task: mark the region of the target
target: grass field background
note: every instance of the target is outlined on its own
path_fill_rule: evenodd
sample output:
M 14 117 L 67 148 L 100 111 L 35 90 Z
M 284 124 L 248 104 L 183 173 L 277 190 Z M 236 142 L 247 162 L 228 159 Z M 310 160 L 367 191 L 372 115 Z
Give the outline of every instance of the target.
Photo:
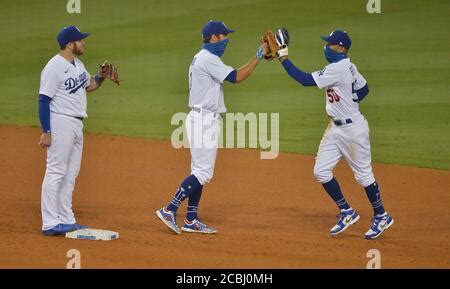
M 97 65 L 106 59 L 119 64 L 123 83 L 119 88 L 108 82 L 98 91 L 88 96 L 88 119 L 85 123 L 87 132 L 169 139 L 173 128 L 170 124 L 171 115 L 180 111 L 187 112 L 188 86 L 188 68 L 193 56 L 201 46 L 200 29 L 209 19 L 219 19 L 238 32 L 231 35 L 229 45 L 223 58 L 224 62 L 235 67 L 242 65 L 255 53 L 261 35 L 265 30 L 285 26 L 291 34 L 290 59 L 301 68 L 307 71 L 319 70 L 326 65 L 322 50 L 324 44 L 318 37 L 336 28 L 346 29 L 354 41 L 349 56 L 369 82 L 371 93 L 361 105 L 361 110 L 370 121 L 373 161 L 443 169 L 450 170 L 450 38 L 449 1 L 381 0 L 381 14 L 367 14 L 366 0 L 350 1 L 337 0 L 297 1 L 157 1 L 81 0 L 81 14 L 67 14 L 65 1 L 44 1 L 2 0 L 0 7 L 0 42 L 3 50 L 0 56 L 0 123 L 31 126 L 38 126 L 37 101 L 40 72 L 48 60 L 57 52 L 56 35 L 63 26 L 76 25 L 92 34 L 86 41 L 86 52 L 82 59 L 91 73 L 95 73 Z M 239 85 L 225 84 L 226 103 L 229 112 L 280 112 L 280 147 L 282 151 L 315 154 L 327 122 L 323 92 L 316 88 L 305 88 L 290 79 L 277 61 L 261 63 L 250 79 Z

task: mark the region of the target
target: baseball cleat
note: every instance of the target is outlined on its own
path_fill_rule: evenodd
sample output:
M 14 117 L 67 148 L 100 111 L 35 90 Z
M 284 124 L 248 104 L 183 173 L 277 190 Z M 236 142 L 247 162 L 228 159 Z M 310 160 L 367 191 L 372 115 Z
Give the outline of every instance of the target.
M 179 228 L 176 223 L 176 215 L 172 212 L 165 209 L 167 208 L 162 208 L 158 210 L 157 209 L 156 214 L 161 221 L 169 228 L 174 232 L 177 234 L 181 234 L 181 230 Z
M 182 231 L 194 233 L 199 233 L 212 234 L 217 233 L 217 229 L 210 227 L 196 219 L 192 221 L 184 220 L 184 224 L 181 228 Z
M 330 230 L 330 234 L 334 236 L 339 234 L 346 230 L 348 227 L 354 224 L 358 221 L 360 217 L 354 209 L 350 208 L 346 210 L 341 210 L 341 211 L 337 216 L 339 219 L 336 225 Z
M 68 225 L 70 224 L 58 224 L 50 229 L 42 231 L 43 235 L 48 236 L 52 236 L 63 235 L 68 232 L 74 231 L 73 227 L 74 225 L 75 224 Z
M 82 225 L 81 225 L 77 223 L 73 223 L 75 224 L 64 224 L 62 225 L 69 226 L 71 229 L 71 231 L 81 230 L 82 229 L 86 229 L 90 227 Z
M 391 227 L 394 222 L 393 218 L 386 212 L 381 215 L 377 215 L 373 217 L 372 221 L 373 223 L 371 228 L 365 233 L 364 237 L 369 240 L 374 239 L 375 239 L 380 236 L 383 232 L 389 228 Z

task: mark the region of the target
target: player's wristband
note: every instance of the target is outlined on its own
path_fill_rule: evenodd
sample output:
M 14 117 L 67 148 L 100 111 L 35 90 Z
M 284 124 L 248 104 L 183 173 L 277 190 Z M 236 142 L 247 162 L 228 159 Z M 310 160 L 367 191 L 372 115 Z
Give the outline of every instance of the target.
M 97 73 L 94 78 L 97 83 L 101 84 L 105 79 L 105 77 L 100 77 Z

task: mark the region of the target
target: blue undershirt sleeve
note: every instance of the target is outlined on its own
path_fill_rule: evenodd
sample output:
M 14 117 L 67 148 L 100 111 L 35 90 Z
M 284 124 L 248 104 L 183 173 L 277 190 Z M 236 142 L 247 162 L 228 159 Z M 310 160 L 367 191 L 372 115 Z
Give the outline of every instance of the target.
M 45 95 L 41 94 L 39 96 L 39 117 L 42 129 L 44 133 L 49 132 L 51 131 L 50 124 L 50 104 L 51 98 Z
M 359 102 L 361 101 L 366 97 L 369 92 L 368 84 L 365 85 L 365 86 L 356 91 L 355 92 L 358 98 L 358 99 L 354 101 Z
M 236 83 L 237 72 L 238 71 L 235 70 L 231 71 L 225 79 L 226 80 L 232 83 Z
M 304 86 L 315 86 L 317 85 L 312 76 L 311 73 L 308 73 L 304 72 L 296 67 L 295 66 L 289 59 L 285 59 L 282 63 L 283 66 L 286 71 L 291 77 Z

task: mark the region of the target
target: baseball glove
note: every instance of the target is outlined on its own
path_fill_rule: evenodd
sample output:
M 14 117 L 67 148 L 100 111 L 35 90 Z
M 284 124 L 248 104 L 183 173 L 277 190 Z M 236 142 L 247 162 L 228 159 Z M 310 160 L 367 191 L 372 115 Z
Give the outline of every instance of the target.
M 265 51 L 264 58 L 267 60 L 271 60 L 277 57 L 278 46 L 276 40 L 275 35 L 270 31 L 271 30 L 267 31 L 265 35 L 262 36 L 262 43 L 265 44 Z
M 103 78 L 107 78 L 109 79 L 118 85 L 120 85 L 120 81 L 118 71 L 118 69 L 114 64 L 107 61 L 106 60 L 103 64 L 99 65 L 99 76 Z

